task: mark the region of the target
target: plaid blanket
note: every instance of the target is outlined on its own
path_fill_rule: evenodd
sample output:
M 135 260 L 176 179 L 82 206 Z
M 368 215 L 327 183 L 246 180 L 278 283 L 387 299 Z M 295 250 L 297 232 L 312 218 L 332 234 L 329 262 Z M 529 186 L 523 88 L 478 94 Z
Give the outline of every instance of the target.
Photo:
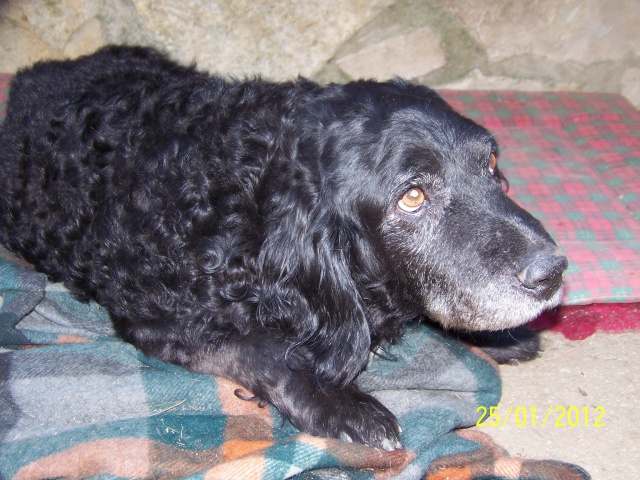
M 573 480 L 590 478 L 581 468 L 555 461 L 532 461 L 509 457 L 482 432 L 463 428 L 475 425 L 479 415 L 478 407 L 497 405 L 502 387 L 497 369 L 484 355 L 422 324 L 411 325 L 402 341 L 380 356 L 374 356 L 357 381 L 364 390 L 374 394 L 399 417 L 404 449 L 391 452 L 302 434 L 282 419 L 277 411 L 258 402 L 242 400 L 234 393 L 240 387 L 224 379 L 200 375 L 145 356 L 115 336 L 106 312 L 94 303 L 78 303 L 62 285 L 47 283 L 46 278 L 0 249 L 0 478 L 20 480 L 53 478 L 258 479 L 370 479 L 377 478 L 478 480 L 482 479 Z

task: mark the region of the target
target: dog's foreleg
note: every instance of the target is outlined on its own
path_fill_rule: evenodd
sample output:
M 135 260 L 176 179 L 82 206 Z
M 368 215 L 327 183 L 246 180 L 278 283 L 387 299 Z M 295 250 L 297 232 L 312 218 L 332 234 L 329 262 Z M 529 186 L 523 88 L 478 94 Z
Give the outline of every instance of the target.
M 185 366 L 195 372 L 225 377 L 252 391 L 254 395 L 271 403 L 295 426 L 302 431 L 313 435 L 336 438 L 363 443 L 370 446 L 391 450 L 399 448 L 399 430 L 394 415 L 376 399 L 360 390 L 353 384 L 343 387 L 320 385 L 311 369 L 304 366 L 304 352 L 291 353 L 297 357 L 294 361 L 286 358 L 292 344 L 276 335 L 253 332 L 245 336 L 229 338 L 197 352 Z

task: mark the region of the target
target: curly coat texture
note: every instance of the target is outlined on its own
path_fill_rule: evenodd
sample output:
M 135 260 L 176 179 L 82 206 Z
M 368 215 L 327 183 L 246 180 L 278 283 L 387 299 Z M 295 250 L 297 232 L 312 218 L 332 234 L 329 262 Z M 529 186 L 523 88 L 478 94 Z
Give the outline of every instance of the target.
M 38 63 L 12 80 L 6 120 L 0 134 L 0 241 L 57 281 L 63 281 L 80 299 L 93 299 L 106 307 L 125 338 L 147 353 L 200 372 L 228 376 L 274 404 L 298 427 L 313 434 L 344 438 L 390 449 L 399 446 L 394 415 L 352 383 L 366 363 L 370 351 L 384 341 L 396 340 L 405 322 L 424 315 L 449 327 L 471 330 L 500 329 L 524 323 L 559 301 L 565 260 L 541 225 L 505 195 L 496 162 L 497 143 L 486 130 L 455 112 L 432 90 L 398 80 L 384 83 L 369 81 L 323 86 L 302 79 L 288 83 L 227 80 L 178 65 L 151 49 L 111 46 L 75 61 Z

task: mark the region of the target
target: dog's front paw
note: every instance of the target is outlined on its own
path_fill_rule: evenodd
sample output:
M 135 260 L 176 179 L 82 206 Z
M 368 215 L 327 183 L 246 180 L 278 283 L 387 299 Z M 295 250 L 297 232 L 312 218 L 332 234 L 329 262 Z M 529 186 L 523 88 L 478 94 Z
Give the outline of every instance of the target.
M 541 350 L 540 340 L 538 332 L 532 331 L 526 327 L 518 327 L 516 328 L 493 332 L 466 332 L 457 334 L 458 338 L 481 348 L 499 364 L 516 364 L 533 360 L 538 357 Z
M 305 411 L 304 418 L 292 419 L 293 423 L 306 432 L 316 435 L 334 438 L 339 438 L 347 442 L 356 442 L 390 451 L 401 448 L 399 437 L 400 430 L 395 417 L 390 411 L 375 398 L 361 391 L 356 386 L 350 386 L 345 388 L 328 392 L 315 392 Z

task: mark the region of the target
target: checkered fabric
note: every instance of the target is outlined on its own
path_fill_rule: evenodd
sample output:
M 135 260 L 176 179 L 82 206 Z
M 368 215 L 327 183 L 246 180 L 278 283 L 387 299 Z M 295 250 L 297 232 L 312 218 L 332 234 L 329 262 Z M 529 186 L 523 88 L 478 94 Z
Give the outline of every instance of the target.
M 500 166 L 510 182 L 510 195 L 544 224 L 568 256 L 570 265 L 566 275 L 564 305 L 575 305 L 605 302 L 639 302 L 640 296 L 640 113 L 621 96 L 608 94 L 541 92 L 536 93 L 447 91 L 442 94 L 455 108 L 494 132 L 501 146 Z
M 501 384 L 497 369 L 478 348 L 472 350 L 424 324 L 409 325 L 401 341 L 386 348 L 386 355 L 374 356 L 357 381 L 361 388 L 379 399 L 395 413 L 402 428 L 401 441 L 404 449 L 388 452 L 358 444 L 300 434 L 271 407 L 262 408 L 259 402 L 242 400 L 235 392 L 240 387 L 225 379 L 191 373 L 179 367 L 146 356 L 118 338 L 104 309 L 93 303 L 79 303 L 62 285 L 52 283 L 0 247 L 0 479 L 29 480 L 56 478 L 194 480 L 211 479 L 274 480 L 290 478 L 301 480 L 368 480 L 395 478 L 405 480 L 480 480 L 508 478 L 514 480 L 588 480 L 590 475 L 578 466 L 550 460 L 529 460 L 506 455 L 484 432 L 459 430 L 472 425 L 500 399 Z

